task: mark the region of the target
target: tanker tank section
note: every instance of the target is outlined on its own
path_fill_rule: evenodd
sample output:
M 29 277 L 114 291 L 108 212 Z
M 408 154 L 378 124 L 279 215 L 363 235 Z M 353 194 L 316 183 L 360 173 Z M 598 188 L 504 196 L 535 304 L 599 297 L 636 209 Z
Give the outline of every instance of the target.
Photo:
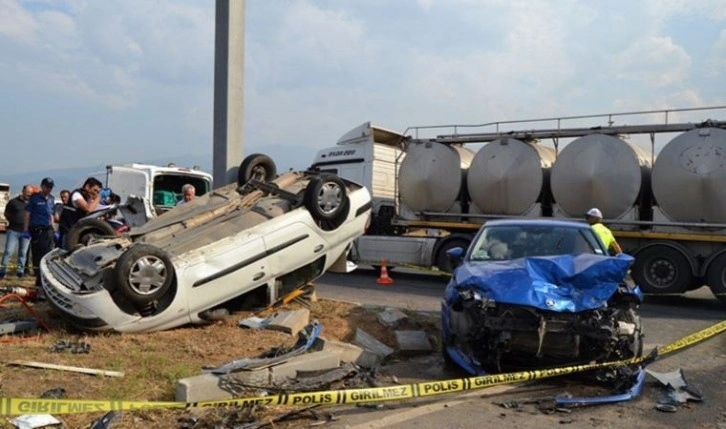
M 401 213 L 405 218 L 417 218 L 419 212 L 461 213 L 459 199 L 464 181 L 463 177 L 474 156 L 472 151 L 459 145 L 446 145 L 434 142 L 425 142 L 418 144 L 411 144 L 406 151 L 406 155 L 400 165 L 398 180 L 399 192 L 402 204 Z
M 607 219 L 620 219 L 626 217 L 635 219 L 639 196 L 646 195 L 650 172 L 650 160 L 642 149 L 619 138 L 602 134 L 590 134 L 576 139 L 567 145 L 559 154 L 552 168 L 551 179 L 551 189 L 556 205 L 555 216 L 581 218 L 588 209 L 598 207 Z
M 548 186 L 550 168 L 555 160 L 555 152 L 553 148 L 530 142 L 505 137 L 488 143 L 477 152 L 469 168 L 467 175 L 467 189 L 473 204 L 470 209 L 470 213 L 523 216 L 543 216 L 543 201 L 545 210 L 551 210 Z
M 659 153 L 652 171 L 652 190 L 660 211 L 667 218 L 675 222 L 698 222 L 726 224 L 726 130 L 715 128 L 701 128 L 681 134 L 670 141 Z

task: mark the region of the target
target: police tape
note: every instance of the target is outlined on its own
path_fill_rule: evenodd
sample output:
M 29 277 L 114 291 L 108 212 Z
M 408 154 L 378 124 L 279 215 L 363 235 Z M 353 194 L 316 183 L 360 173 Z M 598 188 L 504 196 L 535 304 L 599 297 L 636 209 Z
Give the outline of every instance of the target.
M 626 360 L 578 365 L 566 367 L 487 375 L 465 378 L 394 386 L 312 392 L 305 392 L 189 403 L 179 402 L 154 402 L 111 400 L 80 400 L 16 398 L 0 398 L 0 415 L 39 414 L 61 414 L 118 411 L 128 411 L 157 408 L 180 409 L 202 407 L 215 407 L 264 405 L 268 406 L 283 405 L 294 406 L 351 404 L 402 400 L 485 388 L 499 385 L 519 383 L 622 365 L 648 364 L 653 359 L 657 359 L 684 349 L 704 341 L 726 331 L 726 319 L 707 328 L 689 335 L 657 349 L 649 355 Z

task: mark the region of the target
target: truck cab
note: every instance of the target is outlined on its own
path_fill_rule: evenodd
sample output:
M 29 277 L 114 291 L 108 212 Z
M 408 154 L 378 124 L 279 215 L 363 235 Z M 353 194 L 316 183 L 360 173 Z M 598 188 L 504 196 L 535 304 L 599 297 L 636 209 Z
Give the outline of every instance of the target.
M 334 174 L 362 185 L 368 188 L 372 196 L 372 210 L 374 222 L 381 216 L 387 216 L 391 218 L 395 213 L 395 195 L 397 170 L 404 156 L 403 145 L 407 137 L 394 131 L 374 126 L 370 122 L 366 122 L 345 133 L 337 142 L 335 146 L 320 150 L 315 156 L 311 169 Z
M 196 196 L 202 196 L 213 189 L 213 180 L 211 174 L 201 171 L 197 168 L 183 168 L 170 164 L 165 167 L 145 164 L 135 164 L 111 165 L 106 167 L 105 178 L 99 178 L 108 188 L 121 197 L 121 201 L 126 201 L 131 196 L 142 197 L 145 202 L 147 218 L 151 218 L 173 208 L 181 198 L 182 188 L 186 183 L 195 186 Z

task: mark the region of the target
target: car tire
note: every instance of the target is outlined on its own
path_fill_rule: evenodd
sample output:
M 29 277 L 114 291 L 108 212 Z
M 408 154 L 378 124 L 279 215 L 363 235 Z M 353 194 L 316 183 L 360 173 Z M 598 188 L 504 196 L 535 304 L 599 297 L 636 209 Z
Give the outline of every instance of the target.
M 653 245 L 636 254 L 634 263 L 631 270 L 631 276 L 645 294 L 682 294 L 687 291 L 694 281 L 689 262 L 686 256 L 678 250 L 666 245 Z
M 262 154 L 253 154 L 246 157 L 239 166 L 237 185 L 241 186 L 253 179 L 263 182 L 269 182 L 276 178 L 277 174 L 276 166 L 274 162 L 269 156 Z
M 347 195 L 345 184 L 341 179 L 333 175 L 322 175 L 313 178 L 307 186 L 304 196 L 304 204 L 314 219 L 321 223 L 321 227 L 325 230 L 332 230 L 340 226 L 347 216 L 350 204 Z
M 441 349 L 441 351 L 444 364 L 445 368 L 455 368 L 460 369 L 458 366 L 451 357 L 449 353 L 448 354 L 447 346 L 444 339 L 442 334 Z
M 87 245 L 90 239 L 100 237 L 111 236 L 115 236 L 115 230 L 109 223 L 104 220 L 96 218 L 87 218 L 79 221 L 68 231 L 65 242 L 65 250 L 70 251 L 79 244 Z
M 626 355 L 618 358 L 637 358 L 642 356 L 643 352 L 643 341 L 642 324 L 640 316 L 637 313 L 635 309 L 631 308 L 626 310 L 622 310 L 617 317 L 617 322 L 631 323 L 635 326 L 632 343 L 629 346 L 629 351 L 633 356 L 628 356 Z
M 114 284 L 119 292 L 132 304 L 143 307 L 160 299 L 170 290 L 173 281 L 174 267 L 165 251 L 153 246 L 144 244 L 137 244 L 126 250 L 117 261 L 114 273 Z

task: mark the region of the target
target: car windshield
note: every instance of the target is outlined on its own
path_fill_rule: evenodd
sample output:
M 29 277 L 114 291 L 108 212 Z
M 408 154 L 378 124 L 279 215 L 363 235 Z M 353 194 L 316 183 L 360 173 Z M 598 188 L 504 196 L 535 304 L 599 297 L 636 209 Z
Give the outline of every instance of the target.
M 587 229 L 550 225 L 501 225 L 485 227 L 473 245 L 470 257 L 470 261 L 505 260 L 536 256 L 589 253 L 594 254 L 604 254 L 593 232 Z

